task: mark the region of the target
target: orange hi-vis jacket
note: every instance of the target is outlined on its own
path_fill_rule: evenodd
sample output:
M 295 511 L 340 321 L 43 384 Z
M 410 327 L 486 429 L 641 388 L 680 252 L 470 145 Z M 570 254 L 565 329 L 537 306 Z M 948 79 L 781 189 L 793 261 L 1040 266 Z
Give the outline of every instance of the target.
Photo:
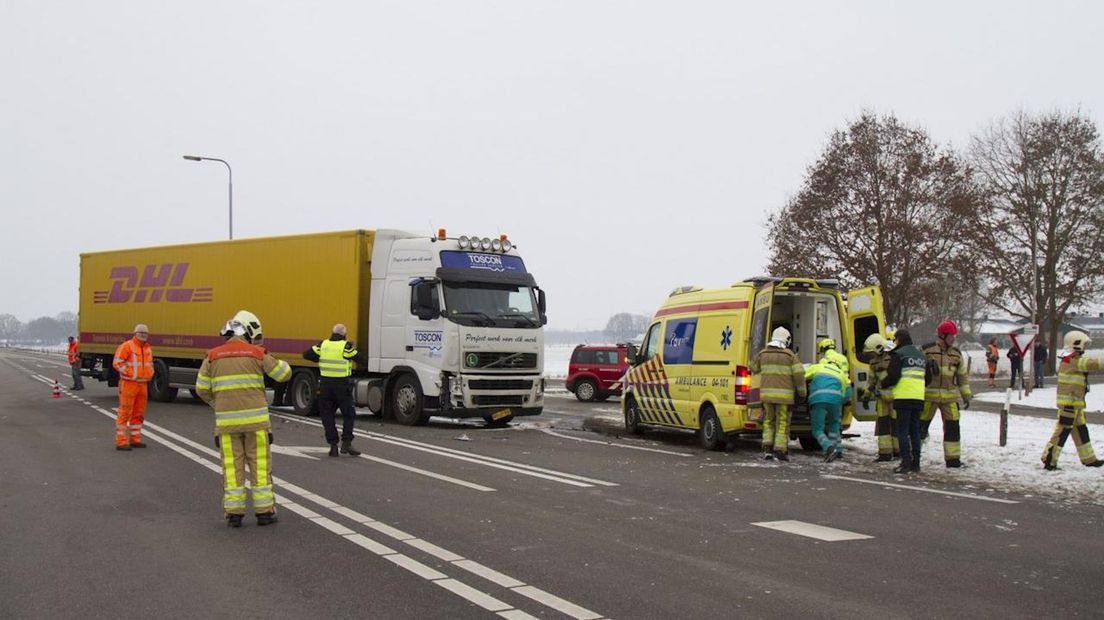
M 136 337 L 122 343 L 116 350 L 112 365 L 119 374 L 122 380 L 146 383 L 152 379 L 154 370 L 152 350 L 149 344 L 139 341 Z
M 80 361 L 79 354 L 79 342 L 75 340 L 68 345 L 68 349 L 67 353 L 68 359 L 68 363 L 71 365 L 78 363 Z

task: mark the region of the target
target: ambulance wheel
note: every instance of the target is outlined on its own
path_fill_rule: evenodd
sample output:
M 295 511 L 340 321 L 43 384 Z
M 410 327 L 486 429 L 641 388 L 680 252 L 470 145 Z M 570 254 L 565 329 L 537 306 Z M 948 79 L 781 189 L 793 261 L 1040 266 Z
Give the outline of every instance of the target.
M 798 439 L 799 443 L 803 450 L 808 451 L 814 451 L 819 452 L 821 448 L 816 438 L 810 436 L 808 437 L 799 437 Z
M 707 450 L 723 450 L 727 443 L 719 420 L 711 407 L 707 406 L 701 411 L 701 425 L 699 431 L 699 437 L 702 447 Z
M 157 402 L 172 402 L 177 396 L 179 389 L 169 386 L 169 369 L 167 364 L 162 360 L 158 359 L 154 361 L 154 376 L 148 385 L 149 398 Z
M 392 410 L 396 421 L 403 425 L 412 426 L 420 426 L 426 424 L 430 416 L 423 410 L 423 394 L 417 381 L 412 374 L 402 374 L 396 380 L 392 390 Z
M 593 380 L 587 379 L 582 379 L 575 385 L 575 395 L 578 400 L 584 402 L 591 402 L 595 400 L 598 393 L 596 384 Z
M 631 434 L 637 435 L 642 434 L 643 428 L 640 422 L 640 415 L 639 408 L 635 400 L 627 397 L 624 415 L 626 431 Z

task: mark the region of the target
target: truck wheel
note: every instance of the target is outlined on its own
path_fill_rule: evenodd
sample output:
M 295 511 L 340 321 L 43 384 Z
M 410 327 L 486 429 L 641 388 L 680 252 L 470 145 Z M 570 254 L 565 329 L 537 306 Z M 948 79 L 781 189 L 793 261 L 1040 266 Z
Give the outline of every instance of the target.
M 288 389 L 292 404 L 295 413 L 302 416 L 314 415 L 318 414 L 318 380 L 312 371 L 302 370 L 295 373 L 291 380 L 291 384 Z
M 702 409 L 699 433 L 699 437 L 702 447 L 707 450 L 723 450 L 727 443 L 720 422 L 712 408 L 707 406 Z
M 629 398 L 626 401 L 625 411 L 624 411 L 626 431 L 631 434 L 638 435 L 642 433 L 643 429 L 640 422 L 640 414 L 638 406 L 635 399 Z
M 814 451 L 819 452 L 821 448 L 816 438 L 809 436 L 799 437 L 798 438 L 799 443 L 803 450 L 808 451 Z
M 417 426 L 424 425 L 430 416 L 423 411 L 423 394 L 415 378 L 409 374 L 403 374 L 398 377 L 392 389 L 392 409 L 395 420 L 404 425 L 411 426 Z
M 157 402 L 172 402 L 176 397 L 178 393 L 178 388 L 169 387 L 169 369 L 167 364 L 163 360 L 157 359 L 154 362 L 154 377 L 149 383 L 148 389 L 150 398 Z
M 578 400 L 584 402 L 590 402 L 596 399 L 597 389 L 595 382 L 589 379 L 583 379 L 578 381 L 575 388 L 575 395 Z

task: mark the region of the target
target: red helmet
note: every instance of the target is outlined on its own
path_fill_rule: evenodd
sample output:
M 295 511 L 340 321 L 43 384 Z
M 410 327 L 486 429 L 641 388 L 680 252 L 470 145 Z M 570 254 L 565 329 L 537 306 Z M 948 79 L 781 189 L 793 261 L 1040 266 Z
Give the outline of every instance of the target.
M 944 320 L 938 325 L 936 331 L 939 336 L 951 335 L 955 335 L 958 333 L 958 329 L 955 323 L 949 320 Z

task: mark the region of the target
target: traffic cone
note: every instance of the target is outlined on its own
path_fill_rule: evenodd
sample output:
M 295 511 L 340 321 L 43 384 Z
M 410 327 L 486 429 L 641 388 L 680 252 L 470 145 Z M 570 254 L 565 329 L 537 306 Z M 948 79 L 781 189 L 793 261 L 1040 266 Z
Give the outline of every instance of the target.
M 55 382 L 53 387 L 52 398 L 59 399 L 61 395 L 60 386 L 57 380 L 55 378 Z

